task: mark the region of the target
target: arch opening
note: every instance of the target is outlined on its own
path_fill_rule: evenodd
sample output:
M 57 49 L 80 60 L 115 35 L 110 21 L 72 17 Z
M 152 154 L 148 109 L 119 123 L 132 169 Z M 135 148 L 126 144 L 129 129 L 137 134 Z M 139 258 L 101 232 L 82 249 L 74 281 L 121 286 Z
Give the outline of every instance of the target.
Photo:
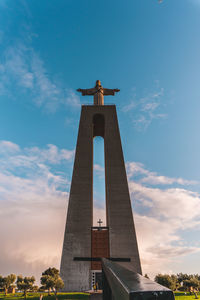
M 104 147 L 104 116 L 100 114 L 96 114 L 93 118 L 93 174 L 93 226 L 106 226 L 106 216 L 105 183 L 105 170 Z M 100 219 L 103 223 L 97 223 Z

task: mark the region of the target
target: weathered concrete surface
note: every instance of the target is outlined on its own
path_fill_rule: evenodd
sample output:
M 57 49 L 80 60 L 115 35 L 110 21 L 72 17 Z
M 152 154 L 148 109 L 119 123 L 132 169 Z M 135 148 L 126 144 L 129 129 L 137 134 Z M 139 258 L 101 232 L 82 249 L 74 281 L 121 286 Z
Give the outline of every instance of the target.
M 100 135 L 104 137 L 105 147 L 105 167 L 106 189 L 106 202 L 107 224 L 109 227 L 109 237 L 110 257 L 117 258 L 130 258 L 132 262 L 127 262 L 119 263 L 138 273 L 141 273 L 141 268 L 133 218 L 125 168 L 120 136 L 115 105 L 107 105 L 105 106 L 96 105 L 92 106 L 82 106 L 78 137 L 72 181 L 70 193 L 66 226 L 61 263 L 61 276 L 65 284 L 64 291 L 82 291 L 90 289 L 90 269 L 91 263 L 86 261 L 74 261 L 73 257 L 91 257 L 91 238 L 92 216 L 93 200 L 92 202 L 93 168 L 93 136 Z
M 93 146 L 92 123 L 84 109 L 81 114 L 75 159 L 72 180 L 69 201 L 66 226 L 64 240 L 60 271 L 64 284 L 64 291 L 82 291 L 90 289 L 90 262 L 81 262 L 73 261 L 74 257 L 91 257 L 91 235 L 92 213 L 92 187 L 93 179 L 92 181 L 93 171 L 92 167 L 93 161 Z
M 124 262 L 120 264 L 136 272 L 141 274 L 141 267 L 134 224 L 128 186 L 126 173 L 121 142 L 116 111 L 115 106 L 110 106 L 105 115 L 105 133 L 104 137 L 105 145 L 105 167 L 106 189 L 107 222 L 109 227 L 110 243 L 110 257 L 131 258 L 131 262 Z
M 102 300 L 103 298 L 102 293 L 94 293 L 90 295 L 90 300 Z

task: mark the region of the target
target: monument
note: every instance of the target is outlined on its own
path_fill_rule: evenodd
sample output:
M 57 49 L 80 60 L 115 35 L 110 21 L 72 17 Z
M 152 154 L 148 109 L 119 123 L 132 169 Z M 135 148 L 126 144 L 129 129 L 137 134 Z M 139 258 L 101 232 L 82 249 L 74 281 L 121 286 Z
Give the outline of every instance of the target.
M 134 224 L 131 205 L 126 173 L 115 105 L 104 105 L 104 96 L 109 95 L 114 95 L 120 89 L 107 89 L 102 87 L 101 83 L 98 79 L 94 88 L 76 90 L 84 95 L 94 95 L 94 105 L 82 105 L 78 136 L 69 200 L 61 263 L 60 273 L 65 285 L 63 291 L 83 291 L 91 289 L 94 283 L 98 282 L 101 286 L 101 258 L 104 257 L 117 262 L 128 269 L 141 274 L 141 267 Z M 101 136 L 104 140 L 105 166 L 106 213 L 106 226 L 101 226 L 101 220 L 99 220 L 99 226 L 93 227 L 93 139 L 97 136 Z

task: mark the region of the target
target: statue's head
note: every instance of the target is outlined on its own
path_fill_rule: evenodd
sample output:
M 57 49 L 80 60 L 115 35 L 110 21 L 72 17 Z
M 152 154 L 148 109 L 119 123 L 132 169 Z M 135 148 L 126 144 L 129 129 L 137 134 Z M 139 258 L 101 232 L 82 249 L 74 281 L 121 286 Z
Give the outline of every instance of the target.
M 101 84 L 100 80 L 97 80 L 96 82 L 96 86 L 101 86 Z

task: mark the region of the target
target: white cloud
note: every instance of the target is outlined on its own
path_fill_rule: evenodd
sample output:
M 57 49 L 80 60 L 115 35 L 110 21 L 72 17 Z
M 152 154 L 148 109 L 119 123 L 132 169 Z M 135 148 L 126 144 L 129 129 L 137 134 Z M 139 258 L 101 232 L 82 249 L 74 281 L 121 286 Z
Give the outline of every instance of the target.
M 193 227 L 200 224 L 200 198 L 199 194 L 185 189 L 173 188 L 166 189 L 152 188 L 146 187 L 138 183 L 133 182 L 129 182 L 129 187 L 133 197 L 143 205 L 144 203 L 149 209 L 151 216 L 155 216 L 161 219 L 173 219 L 173 226 L 177 226 L 184 229 Z
M 177 227 L 173 228 L 174 224 L 169 223 L 172 220 L 160 220 L 155 216 L 152 217 L 148 216 L 142 216 L 138 214 L 134 214 L 136 227 L 139 249 L 142 266 L 143 274 L 147 273 L 152 279 L 153 279 L 156 274 L 161 273 L 175 273 L 174 266 L 177 262 L 180 262 L 179 270 L 176 272 L 182 272 L 184 269 L 184 261 L 185 257 L 200 251 L 200 248 L 192 246 L 185 245 L 187 242 L 182 241 L 177 231 Z M 180 241 L 184 242 L 182 246 L 180 246 Z M 159 211 L 158 209 L 157 215 L 159 215 Z
M 135 209 L 135 221 L 137 230 L 137 234 L 144 272 L 153 276 L 159 272 L 165 272 L 169 273 L 169 266 L 173 259 L 177 259 L 181 260 L 181 257 L 200 251 L 200 248 L 193 245 L 187 244 L 187 240 L 182 239 L 180 232 L 191 232 L 196 229 L 200 229 L 200 195 L 185 188 L 189 185 L 198 183 L 194 181 L 185 180 L 181 178 L 171 178 L 159 175 L 155 172 L 150 172 L 140 163 L 131 162 L 126 164 L 128 173 L 129 183 L 129 188 L 133 205 Z M 162 188 L 154 187 L 154 185 L 168 185 L 168 188 Z M 175 187 L 175 185 L 181 185 L 181 187 Z
M 73 90 L 69 89 L 67 91 L 66 89 L 66 94 L 64 102 L 68 105 L 72 105 L 71 106 L 79 108 L 80 106 L 80 99 L 78 95 L 76 94 L 75 93 Z
M 5 58 L 0 65 L 0 73 L 1 81 L 0 92 L 15 97 L 15 91 L 27 94 L 37 106 L 45 108 L 49 112 L 54 112 L 62 106 L 65 108 L 70 106 L 73 107 L 80 107 L 80 100 L 78 95 L 77 95 L 70 89 L 63 88 L 62 85 L 55 82 L 48 73 L 44 66 L 44 64 L 38 53 L 36 53 L 32 47 L 29 47 L 22 43 L 17 42 L 14 46 L 11 46 L 6 49 L 4 54 Z
M 171 257 L 169 258 L 183 256 L 189 254 L 197 252 L 200 252 L 200 249 L 196 247 L 181 247 L 163 246 L 154 246 L 154 247 L 147 249 L 151 252 L 154 253 L 155 256 L 157 256 L 157 258 L 162 258 Z
M 0 227 L 1 243 L 0 250 L 1 254 L 0 261 L 2 275 L 12 272 L 39 276 L 44 269 L 50 266 L 59 267 L 64 232 L 69 185 L 70 183 L 60 170 L 60 166 L 66 163 L 71 162 L 74 152 L 66 149 L 60 149 L 54 145 L 48 145 L 42 149 L 37 147 L 22 148 L 9 141 L 0 141 L 0 218 L 1 222 Z M 160 180 L 159 175 L 146 169 L 143 164 L 131 162 L 127 166 L 129 177 L 129 187 L 134 210 L 134 216 L 143 270 L 152 276 L 159 272 L 169 272 L 171 268 L 170 264 L 174 259 L 181 261 L 184 257 L 200 251 L 197 246 L 182 239 L 180 232 L 189 232 L 200 227 L 200 195 L 184 187 L 193 182 L 182 179 L 170 178 L 161 175 L 164 179 Z M 100 217 L 106 225 L 105 208 L 101 205 L 97 204 L 94 198 L 94 224 Z M 154 186 L 156 182 L 160 185 L 161 180 L 163 184 L 174 185 L 163 189 Z M 96 172 L 103 173 L 103 168 L 99 165 L 94 165 Z M 154 180 L 150 179 L 153 173 Z M 175 184 L 182 187 L 174 187 Z
M 9 141 L 2 141 L 4 140 L 0 141 L 0 153 L 3 152 L 14 152 L 14 153 L 19 151 L 20 149 L 20 147 L 16 144 Z
M 132 99 L 129 104 L 125 105 L 121 110 L 125 113 L 134 111 L 134 117 L 132 120 L 133 123 L 135 128 L 139 130 L 144 130 L 148 128 L 148 127 L 154 119 L 158 119 L 165 118 L 168 116 L 166 114 L 159 112 L 162 108 L 163 104 L 162 105 L 161 100 L 164 96 L 164 89 L 159 87 L 159 83 L 157 80 L 156 83 L 155 91 L 149 93 L 143 97 L 138 98 L 134 88 Z
M 31 156 L 33 160 L 35 158 L 37 161 L 44 162 L 46 161 L 53 164 L 57 164 L 61 162 L 63 160 L 70 160 L 72 159 L 74 155 L 74 151 L 72 149 L 72 151 L 64 149 L 59 150 L 57 146 L 51 144 L 47 144 L 47 149 L 41 149 L 37 147 L 35 147 L 24 149 L 26 150 L 28 155 L 29 155 L 29 159 Z
M 97 222 L 100 218 L 101 219 L 103 223 L 102 224 L 101 226 L 106 226 L 106 217 L 105 208 L 103 207 L 99 207 L 96 205 L 94 206 L 93 219 L 93 226 L 99 226 Z M 95 200 L 94 201 L 95 203 Z
M 130 103 L 122 108 L 122 111 L 125 112 L 131 111 L 133 109 L 138 105 L 136 103 L 133 99 Z
M 104 171 L 104 167 L 98 164 L 94 164 L 94 170 L 97 174 L 101 176 L 105 170 Z
M 159 103 L 153 102 L 151 103 L 146 103 L 142 108 L 143 111 L 154 111 L 159 105 Z
M 179 184 L 180 185 L 191 185 L 198 184 L 198 182 L 193 180 L 187 180 L 180 178 L 175 178 L 167 177 L 162 175 L 158 175 L 156 172 L 152 172 L 146 169 L 145 168 L 143 164 L 136 162 L 127 162 L 126 166 L 128 175 L 130 177 L 138 176 L 139 175 L 141 176 L 140 181 L 140 182 L 144 183 L 148 183 L 152 185 L 171 185 L 175 183 Z
M 52 167 L 56 166 L 59 171 L 59 164 L 71 161 L 75 151 L 64 149 L 60 149 L 56 146 L 51 144 L 42 149 L 38 147 L 21 148 L 16 144 L 9 141 L 0 141 L 0 221 L 0 234 L 1 238 L 0 253 L 1 274 L 5 275 L 13 272 L 17 274 L 35 275 L 38 281 L 42 272 L 51 265 L 59 268 L 66 217 L 68 193 L 70 183 L 61 172 L 56 172 Z M 100 218 L 105 222 L 105 209 L 101 207 L 97 207 L 94 211 L 94 224 Z
M 0 229 L 1 243 L 0 250 L 1 254 L 0 261 L 2 275 L 13 272 L 29 275 L 35 274 L 38 279 L 43 270 L 51 265 L 59 267 L 66 214 L 66 208 L 68 197 L 69 182 L 63 174 L 55 169 L 60 163 L 71 162 L 74 151 L 64 149 L 60 149 L 54 145 L 48 145 L 43 149 L 36 147 L 22 149 L 17 145 L 9 141 L 0 141 L 0 216 L 1 222 Z

